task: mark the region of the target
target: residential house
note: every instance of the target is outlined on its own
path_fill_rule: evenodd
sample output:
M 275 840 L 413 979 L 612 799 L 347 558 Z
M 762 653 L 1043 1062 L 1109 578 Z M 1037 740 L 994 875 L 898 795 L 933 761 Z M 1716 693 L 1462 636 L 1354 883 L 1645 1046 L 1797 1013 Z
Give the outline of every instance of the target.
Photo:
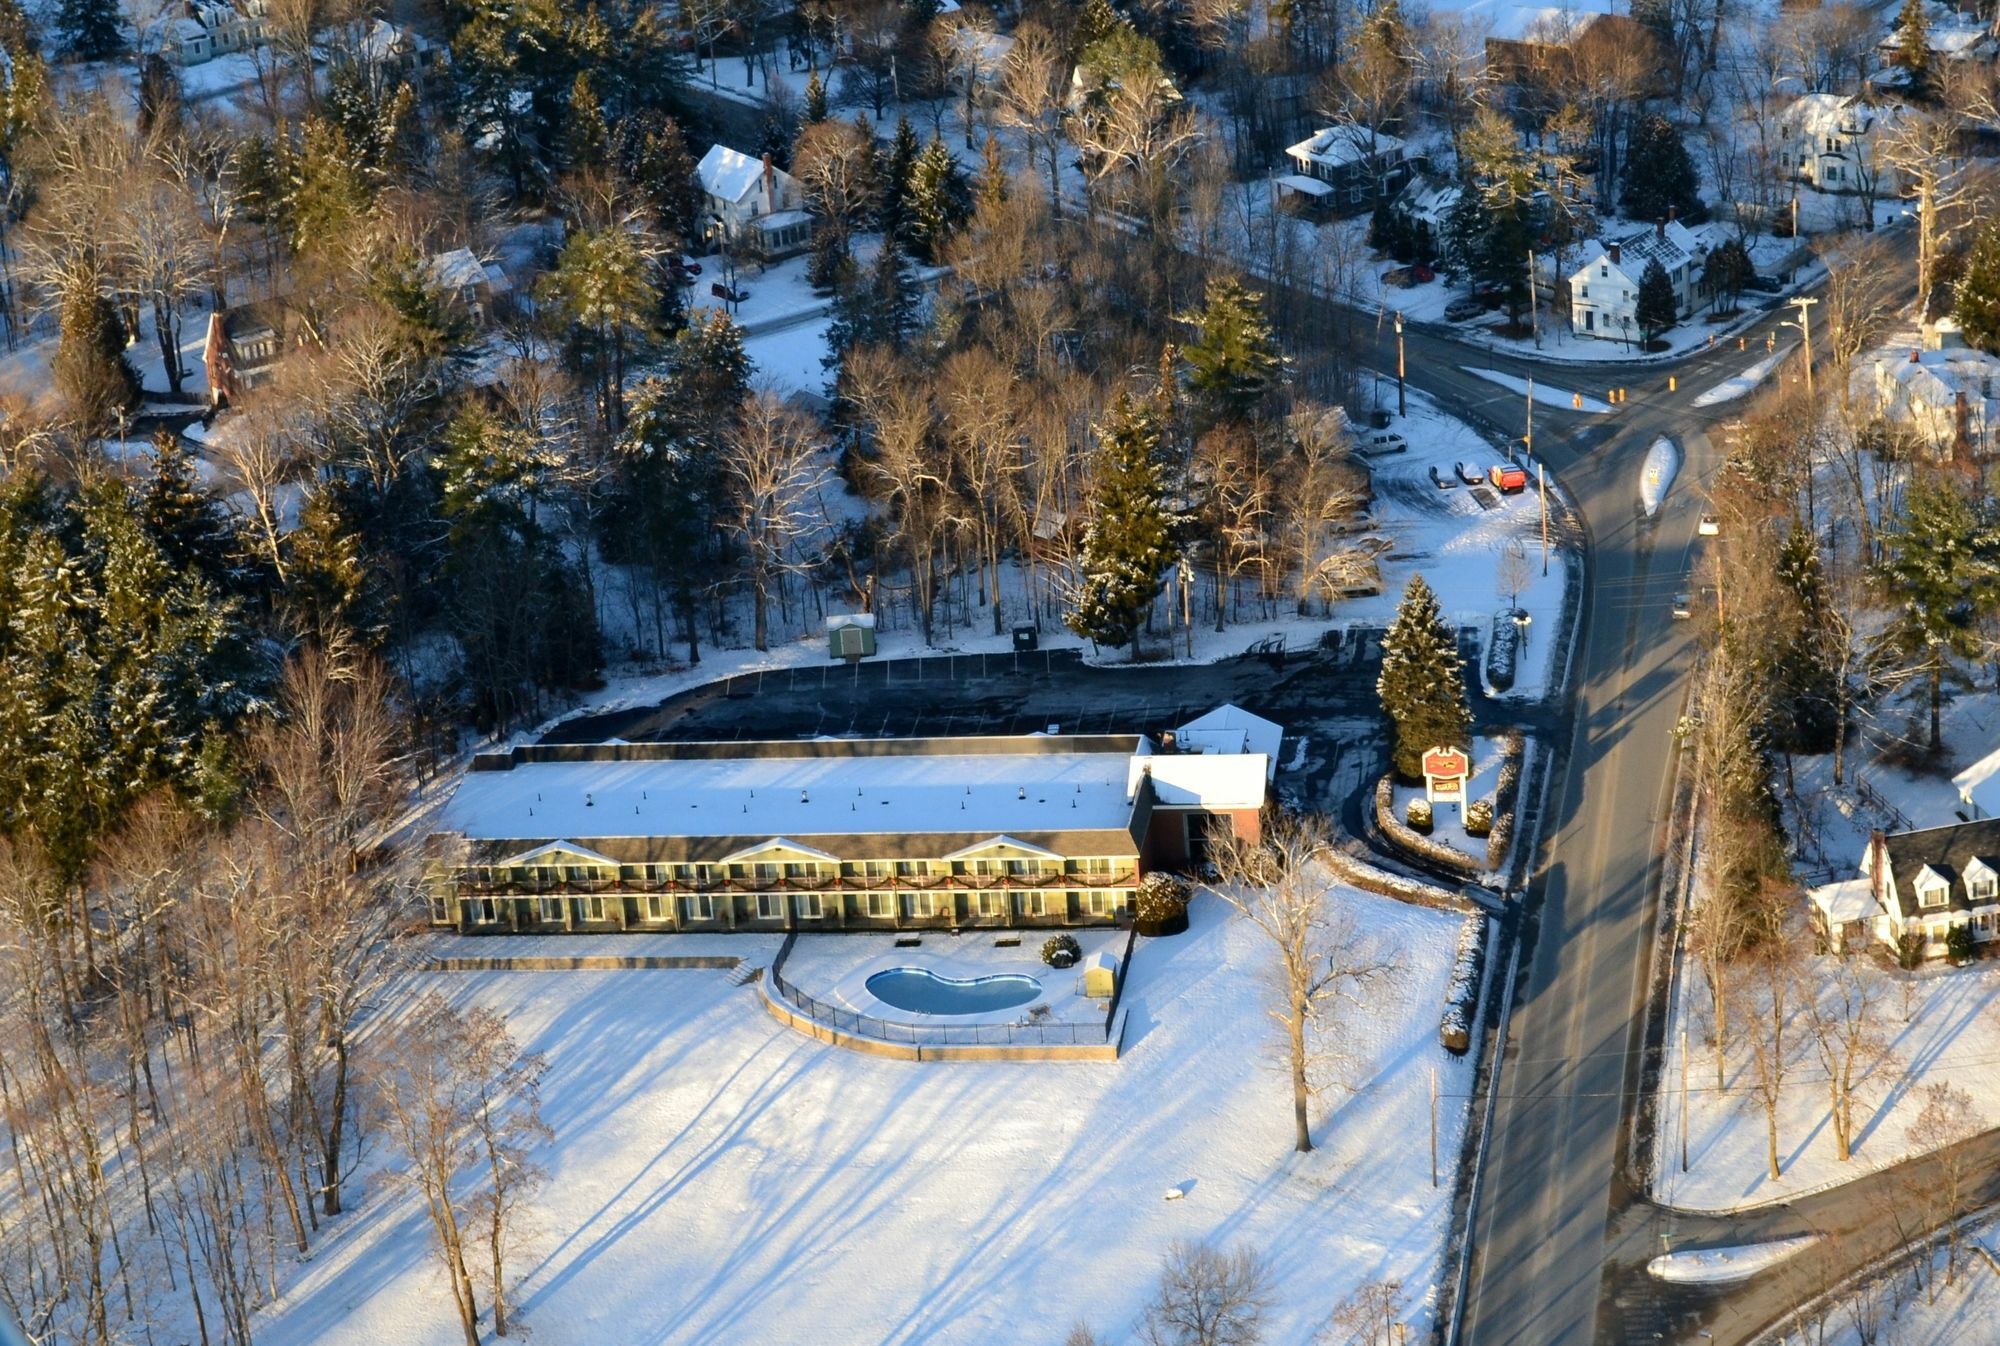
M 1650 226 L 1630 227 L 1584 244 L 1582 264 L 1569 274 L 1571 326 L 1575 334 L 1621 339 L 1638 339 L 1637 302 L 1640 282 L 1650 262 L 1659 261 L 1674 288 L 1677 320 L 1684 320 L 1708 305 L 1714 298 L 1703 277 L 1709 247 L 1708 242 L 1672 218 Z
M 1557 6 L 1511 3 L 1506 0 L 1477 0 L 1463 11 L 1486 20 L 1490 27 L 1485 42 L 1488 74 L 1520 103 L 1543 108 L 1560 105 L 1578 85 L 1582 72 L 1628 63 L 1629 53 L 1658 54 L 1661 43 L 1652 30 L 1627 15 L 1611 13 L 1612 0 L 1569 0 Z M 1666 92 L 1666 77 L 1662 72 L 1640 90 L 1641 97 Z M 1642 68 L 1665 70 L 1663 62 L 1642 61 Z
M 235 4 L 220 0 L 189 0 L 185 15 L 169 24 L 168 39 L 173 43 L 176 58 L 182 66 L 200 65 L 217 57 L 258 47 L 265 42 L 269 9 L 268 0 L 236 0 Z
M 2000 817 L 2000 747 L 1996 749 L 1954 776 L 1951 781 L 1971 819 L 1986 819 Z
M 1156 741 L 1142 735 L 985 737 L 527 746 L 474 758 L 428 843 L 432 921 L 470 932 L 662 929 L 834 930 L 1111 924 L 1124 915 L 1145 872 L 1197 863 L 1213 825 L 1254 838 L 1282 734 L 1278 727 L 1229 706 Z
M 219 405 L 234 401 L 269 382 L 290 344 L 287 340 L 290 324 L 283 305 L 268 301 L 210 313 L 203 357 L 212 403 Z
M 778 257 L 802 250 L 810 243 L 811 217 L 805 208 L 801 186 L 791 174 L 775 167 L 769 154 L 757 160 L 718 143 L 711 146 L 696 168 L 704 200 L 704 210 L 718 241 L 763 257 Z
M 1943 957 L 1952 928 L 1966 927 L 1975 946 L 2000 937 L 2000 819 L 1988 819 L 1891 834 L 1874 832 L 1861 859 L 1859 876 L 1812 889 L 1808 896 L 1813 919 L 1831 949 L 1851 949 L 1872 941 L 1897 951 L 1904 939 L 1919 941 L 1923 957 Z
M 1289 198 L 1337 213 L 1349 213 L 1371 207 L 1376 200 L 1399 193 L 1411 178 L 1406 145 L 1401 138 L 1350 121 L 1325 128 L 1285 150 L 1294 170 L 1276 177 L 1281 199 Z
M 378 17 L 371 20 L 354 45 L 361 59 L 375 66 L 417 79 L 450 60 L 448 50 L 432 43 L 421 34 Z
M 1882 142 L 1908 112 L 1900 103 L 1863 96 L 1820 93 L 1803 95 L 1786 107 L 1779 117 L 1779 170 L 1818 190 L 1834 194 L 1861 194 L 1880 199 L 1897 195 L 1897 175 L 1882 152 Z
M 435 254 L 426 263 L 426 273 L 432 285 L 470 312 L 476 322 L 483 324 L 492 321 L 497 315 L 498 308 L 508 303 L 514 287 L 510 278 L 499 262 L 482 262 L 466 247 Z
M 1989 25 L 1975 16 L 1958 12 L 1945 5 L 1933 3 L 1926 5 L 1927 21 L 1925 44 L 1935 61 L 1941 63 L 1977 62 L 1990 64 L 2000 48 Z M 1897 64 L 1901 57 L 1901 23 L 1900 16 L 1877 46 L 1878 59 L 1885 67 Z M 1900 75 L 1900 71 L 1882 73 Z
M 1985 457 L 1993 453 L 2000 430 L 2000 358 L 1965 346 L 1956 323 L 1948 318 L 1926 328 L 1924 349 L 1910 349 L 1905 359 L 1887 355 L 1877 357 L 1866 375 L 1857 375 L 1856 382 L 1865 382 L 1876 413 L 1887 423 L 1908 428 L 1942 458 Z

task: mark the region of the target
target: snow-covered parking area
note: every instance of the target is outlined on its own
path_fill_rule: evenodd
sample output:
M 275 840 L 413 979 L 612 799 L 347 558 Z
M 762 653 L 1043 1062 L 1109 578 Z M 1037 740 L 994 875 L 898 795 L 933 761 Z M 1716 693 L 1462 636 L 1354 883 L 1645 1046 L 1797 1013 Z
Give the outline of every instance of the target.
M 1128 990 L 1125 1053 L 1116 1063 L 918 1063 L 879 1059 L 829 1047 L 776 1024 L 725 971 L 489 972 L 410 976 L 397 990 L 504 1009 L 523 1048 L 548 1054 L 543 1110 L 558 1139 L 536 1156 L 550 1176 L 525 1212 L 516 1301 L 535 1346 L 762 1341 L 792 1343 L 1059 1343 L 1080 1319 L 1114 1340 L 1126 1339 L 1174 1239 L 1252 1246 L 1270 1263 L 1276 1294 L 1265 1340 L 1303 1343 L 1358 1284 L 1396 1277 L 1410 1296 L 1410 1339 L 1427 1337 L 1471 1068 L 1437 1047 L 1437 1022 L 1459 918 L 1343 891 L 1367 931 L 1401 959 L 1402 972 L 1347 1021 L 1348 1082 L 1315 1105 L 1317 1151 L 1293 1154 L 1289 1100 L 1264 1008 L 1266 944 L 1212 895 L 1197 897 L 1188 934 L 1142 942 Z M 447 1346 L 462 1338 L 416 1202 L 377 1182 L 256 1325 L 264 1346 L 369 1342 Z M 1426 1143 L 1432 1068 L 1438 1079 L 1444 1185 L 1431 1188 Z

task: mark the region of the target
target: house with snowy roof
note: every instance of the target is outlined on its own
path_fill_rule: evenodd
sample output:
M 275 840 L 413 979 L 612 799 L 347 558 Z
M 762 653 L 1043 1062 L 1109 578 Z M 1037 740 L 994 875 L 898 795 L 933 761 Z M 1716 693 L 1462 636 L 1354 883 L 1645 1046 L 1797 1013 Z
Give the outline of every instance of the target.
M 704 200 L 704 216 L 721 243 L 768 258 L 786 255 L 804 249 L 810 241 L 811 217 L 805 208 L 802 188 L 793 176 L 775 166 L 769 153 L 755 159 L 719 143 L 712 145 L 697 166 L 697 177 Z
M 672 743 L 536 745 L 475 757 L 427 844 L 432 921 L 473 933 L 647 930 L 820 930 L 1108 925 L 1124 917 L 1144 873 L 1199 863 L 1213 827 L 1254 838 L 1283 733 L 1276 724 L 1225 706 L 1157 740 L 1138 734 Z
M 1781 172 L 1826 193 L 1891 197 L 1898 193 L 1898 178 L 1882 150 L 1883 142 L 1908 113 L 1901 103 L 1872 96 L 1817 93 L 1800 96 L 1781 112 L 1779 124 L 1779 165 Z
M 1903 427 L 1924 441 L 1938 458 L 1982 458 L 1993 454 L 2000 431 L 2000 358 L 1965 346 L 1955 322 L 1947 318 L 1927 328 L 1923 348 L 1911 348 L 1901 359 L 1893 352 L 1878 355 L 1865 375 L 1857 373 L 1856 383 L 1864 383 L 1876 415 L 1891 425 Z
M 1934 59 L 1940 62 L 1990 62 L 2000 49 L 1988 24 L 1973 14 L 1960 12 L 1947 5 L 1932 2 L 1925 5 L 1926 17 L 1925 45 Z M 1899 14 L 1877 46 L 1878 59 L 1885 66 L 1895 65 L 1902 56 L 1902 22 Z
M 1349 213 L 1370 207 L 1378 199 L 1398 193 L 1409 180 L 1411 171 L 1405 142 L 1401 138 L 1349 120 L 1324 128 L 1285 151 L 1291 169 L 1275 178 L 1280 197 L 1339 213 Z
M 1975 946 L 2000 938 L 2000 819 L 1985 818 L 1945 826 L 1895 833 L 1873 832 L 1861 860 L 1858 876 L 1811 889 L 1808 898 L 1814 922 L 1832 949 L 1851 949 L 1872 940 L 1896 951 L 1908 939 L 1927 957 L 1942 957 L 1954 929 L 1964 928 Z
M 1637 301 L 1640 282 L 1651 262 L 1658 261 L 1674 288 L 1677 319 L 1685 320 L 1712 302 L 1713 296 L 1704 279 L 1709 243 L 1673 218 L 1650 226 L 1638 226 L 1607 234 L 1584 245 L 1581 263 L 1569 276 L 1571 326 L 1575 334 L 1616 339 L 1638 339 Z
M 460 304 L 479 321 L 484 322 L 494 316 L 497 305 L 504 303 L 513 291 L 512 279 L 497 261 L 482 261 L 468 248 L 458 248 L 432 255 L 425 263 L 425 273 L 431 284 L 448 298 Z

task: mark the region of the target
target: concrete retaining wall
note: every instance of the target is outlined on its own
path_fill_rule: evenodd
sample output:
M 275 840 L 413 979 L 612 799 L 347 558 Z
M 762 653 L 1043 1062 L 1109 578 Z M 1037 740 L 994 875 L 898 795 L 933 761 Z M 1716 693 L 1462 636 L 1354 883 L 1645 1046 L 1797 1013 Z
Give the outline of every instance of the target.
M 503 956 L 489 957 L 441 957 L 428 960 L 422 969 L 428 971 L 559 971 L 657 969 L 734 969 L 742 963 L 741 957 L 721 955 L 660 955 L 626 956 L 613 955 L 557 956 Z

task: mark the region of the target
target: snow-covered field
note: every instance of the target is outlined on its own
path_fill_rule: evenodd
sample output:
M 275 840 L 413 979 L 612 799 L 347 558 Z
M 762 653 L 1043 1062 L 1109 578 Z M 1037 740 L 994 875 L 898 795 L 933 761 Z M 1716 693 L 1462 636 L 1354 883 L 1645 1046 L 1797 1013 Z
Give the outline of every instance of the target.
M 1653 1189 L 1656 1198 L 1675 1207 L 1716 1211 L 1768 1204 L 1852 1179 L 1898 1162 L 1914 1153 L 1907 1133 L 1923 1105 L 1922 1088 L 1942 1080 L 1968 1091 L 1984 1125 L 2000 1124 L 2000 1081 L 1991 1064 L 2000 1058 L 2000 966 L 1985 964 L 1959 969 L 1938 966 L 1903 974 L 1877 1009 L 1876 1019 L 1890 1039 L 1891 1058 L 1867 1073 L 1856 1096 L 1854 1156 L 1844 1164 L 1836 1158 L 1826 1079 L 1801 1018 L 1794 1016 L 1788 1032 L 1795 1058 L 1780 1096 L 1779 1152 L 1782 1177 L 1774 1182 L 1767 1175 L 1765 1114 L 1754 1092 L 1755 1075 L 1745 1046 L 1729 1053 L 1724 1090 L 1717 1092 L 1708 1027 L 1708 992 L 1697 967 L 1684 966 L 1681 996 L 1670 1020 L 1655 1141 Z M 1681 1030 L 1685 1025 L 1690 1058 L 1687 1106 L 1690 1170 L 1679 1170 Z M 1737 992 L 1733 1017 L 1749 1013 L 1744 992 Z M 1833 959 L 1812 958 L 1807 968 L 1822 971 Z M 1913 987 L 1907 1013 L 1899 988 L 1903 985 Z
M 515 1300 L 537 1346 L 744 1341 L 839 1343 L 1059 1343 L 1079 1319 L 1121 1340 L 1142 1308 L 1166 1246 L 1183 1237 L 1256 1248 L 1270 1263 L 1277 1293 L 1266 1341 L 1306 1341 L 1334 1304 L 1366 1280 L 1398 1277 L 1415 1302 L 1409 1336 L 1425 1336 L 1447 1220 L 1449 1185 L 1430 1187 L 1427 1148 L 1431 1070 L 1440 1084 L 1440 1153 L 1459 1149 L 1471 1068 L 1437 1047 L 1437 1012 L 1449 974 L 1458 919 L 1359 893 L 1343 893 L 1372 937 L 1402 961 L 1395 986 L 1348 1022 L 1352 1094 L 1336 1089 L 1317 1105 L 1316 1151 L 1292 1153 L 1287 1085 L 1272 1065 L 1273 1029 L 1263 1010 L 1265 945 L 1213 896 L 1198 897 L 1189 934 L 1140 943 L 1127 996 L 1126 1052 L 1117 1063 L 905 1063 L 846 1053 L 780 1027 L 722 971 L 422 974 L 397 988 L 505 1009 L 522 1047 L 549 1055 L 544 1111 L 559 1140 L 536 1156 L 550 1176 L 527 1210 Z M 409 1197 L 375 1183 L 256 1325 L 266 1346 L 371 1342 L 443 1346 L 461 1339 L 422 1213 Z
M 1990 1222 L 1966 1231 L 1960 1254 L 1959 1274 L 1951 1285 L 1944 1284 L 1946 1252 L 1940 1245 L 1932 1261 L 1935 1278 L 1934 1294 L 1918 1287 L 1906 1270 L 1829 1306 L 1826 1333 L 1817 1346 L 1989 1346 L 2000 1332 L 2000 1277 L 1990 1259 L 2000 1247 L 2000 1223 Z

